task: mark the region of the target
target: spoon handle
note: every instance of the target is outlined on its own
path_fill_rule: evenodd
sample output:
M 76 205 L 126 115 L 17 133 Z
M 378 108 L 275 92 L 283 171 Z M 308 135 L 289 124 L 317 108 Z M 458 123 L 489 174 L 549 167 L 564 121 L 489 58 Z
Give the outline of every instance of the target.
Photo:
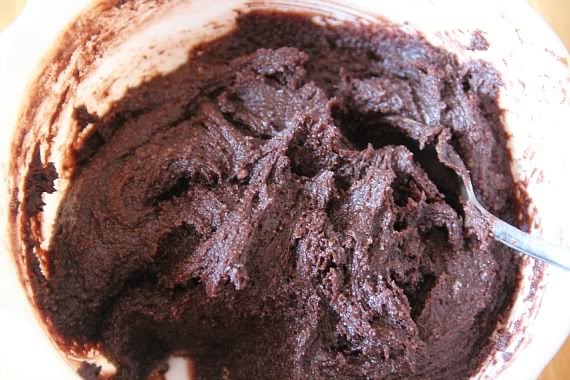
M 567 270 L 570 270 L 570 250 L 551 244 L 522 231 L 499 219 L 491 214 L 487 210 L 478 207 L 479 209 L 492 224 L 492 228 L 495 239 L 520 252 Z
M 474 205 L 481 212 L 483 216 L 492 226 L 492 231 L 494 238 L 513 249 L 537 259 L 564 269 L 570 271 L 570 249 L 566 249 L 556 245 L 548 243 L 527 233 L 522 231 L 498 218 L 485 209 L 479 202 L 476 197 L 470 180 L 466 177 L 462 177 L 466 199 Z

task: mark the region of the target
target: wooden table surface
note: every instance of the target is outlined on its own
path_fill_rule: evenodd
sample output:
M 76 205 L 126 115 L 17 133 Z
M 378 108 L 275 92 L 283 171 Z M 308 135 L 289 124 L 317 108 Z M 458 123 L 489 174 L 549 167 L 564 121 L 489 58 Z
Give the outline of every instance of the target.
M 547 20 L 554 28 L 570 49 L 570 0 L 528 0 L 538 11 L 542 13 Z M 547 367 L 541 376 L 540 380 L 570 380 L 570 338 L 557 355 Z M 26 0 L 0 0 L 0 30 L 2 30 L 21 10 Z

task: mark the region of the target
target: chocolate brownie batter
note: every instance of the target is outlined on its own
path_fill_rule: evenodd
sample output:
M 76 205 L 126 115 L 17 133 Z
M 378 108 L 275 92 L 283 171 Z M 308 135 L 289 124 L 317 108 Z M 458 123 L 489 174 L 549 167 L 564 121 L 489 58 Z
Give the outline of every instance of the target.
M 228 35 L 192 50 L 187 64 L 171 74 L 156 78 L 131 91 L 102 119 L 88 113 L 84 106 L 76 109 L 76 120 L 91 136 L 73 152 L 75 180 L 59 211 L 54 238 L 48 252 L 47 279 L 34 266 L 30 271 L 37 305 L 63 346 L 76 351 L 96 347 L 117 366 L 116 379 L 144 379 L 174 353 L 192 358 L 196 379 L 435 379 L 461 379 L 473 372 L 488 352 L 490 335 L 515 293 L 517 261 L 509 250 L 492 241 L 484 224 L 463 222 L 470 211 L 443 191 L 419 156 L 434 147 L 458 153 L 470 171 L 480 200 L 490 211 L 511 222 L 514 214 L 513 182 L 496 100 L 501 78 L 487 63 L 476 61 L 461 65 L 453 54 L 429 45 L 420 35 L 405 33 L 393 25 L 328 27 L 314 24 L 308 14 L 252 13 L 239 16 L 237 28 Z M 84 364 L 81 373 L 95 379 L 100 369 Z M 396 119 L 396 114 L 422 123 Z

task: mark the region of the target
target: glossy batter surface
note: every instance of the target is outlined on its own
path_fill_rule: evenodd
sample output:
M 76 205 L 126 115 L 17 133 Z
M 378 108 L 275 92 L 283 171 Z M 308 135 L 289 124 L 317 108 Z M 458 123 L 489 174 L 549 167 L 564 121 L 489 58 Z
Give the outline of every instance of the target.
M 489 351 L 488 340 L 501 313 L 509 307 L 515 287 L 517 264 L 510 252 L 492 241 L 484 224 L 464 224 L 466 209 L 443 195 L 416 157 L 428 145 L 457 152 L 471 172 L 480 199 L 493 212 L 510 221 L 514 215 L 513 186 L 496 100 L 500 76 L 483 61 L 460 65 L 452 54 L 432 47 L 419 36 L 406 34 L 391 25 L 319 27 L 304 15 L 255 13 L 240 16 L 237 30 L 192 52 L 188 64 L 168 76 L 156 78 L 131 92 L 101 120 L 79 107 L 75 115 L 82 128 L 94 123 L 93 135 L 76 151 L 76 179 L 59 212 L 55 238 L 49 250 L 49 279 L 32 269 L 33 287 L 40 312 L 51 322 L 54 333 L 67 343 L 98 347 L 118 366 L 117 379 L 143 379 L 174 352 L 190 356 L 198 379 L 404 379 L 465 379 Z M 387 119 L 386 115 L 400 115 L 422 122 L 425 126 Z M 96 378 L 98 369 L 84 365 L 82 376 Z

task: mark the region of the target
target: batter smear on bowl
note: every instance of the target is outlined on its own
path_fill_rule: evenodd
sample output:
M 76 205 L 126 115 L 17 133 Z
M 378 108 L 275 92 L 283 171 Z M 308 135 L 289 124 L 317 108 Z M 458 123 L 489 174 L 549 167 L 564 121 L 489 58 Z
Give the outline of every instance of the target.
M 255 12 L 239 16 L 237 28 L 226 36 L 194 48 L 187 64 L 171 74 L 156 78 L 132 90 L 101 119 L 79 106 L 74 114 L 80 127 L 94 124 L 90 137 L 74 151 L 75 175 L 70 191 L 61 204 L 47 261 L 50 277 L 44 278 L 31 252 L 29 274 L 37 306 L 63 347 L 96 347 L 117 366 L 116 379 L 144 379 L 176 352 L 192 358 L 196 379 L 448 379 L 468 378 L 490 351 L 490 337 L 501 315 L 508 310 L 516 287 L 518 262 L 509 250 L 493 242 L 484 225 L 463 223 L 468 210 L 441 192 L 417 159 L 417 151 L 435 143 L 457 152 L 470 170 L 480 200 L 491 212 L 512 223 L 515 214 L 514 187 L 497 100 L 500 77 L 492 67 L 478 60 L 461 65 L 453 54 L 431 46 L 418 34 L 407 34 L 391 24 L 323 26 L 312 23 L 310 15 Z M 37 174 L 30 177 L 30 209 L 42 206 L 38 192 L 52 191 Z M 397 114 L 426 124 L 426 128 L 385 118 Z M 84 365 L 82 376 L 96 378 L 99 369 Z

